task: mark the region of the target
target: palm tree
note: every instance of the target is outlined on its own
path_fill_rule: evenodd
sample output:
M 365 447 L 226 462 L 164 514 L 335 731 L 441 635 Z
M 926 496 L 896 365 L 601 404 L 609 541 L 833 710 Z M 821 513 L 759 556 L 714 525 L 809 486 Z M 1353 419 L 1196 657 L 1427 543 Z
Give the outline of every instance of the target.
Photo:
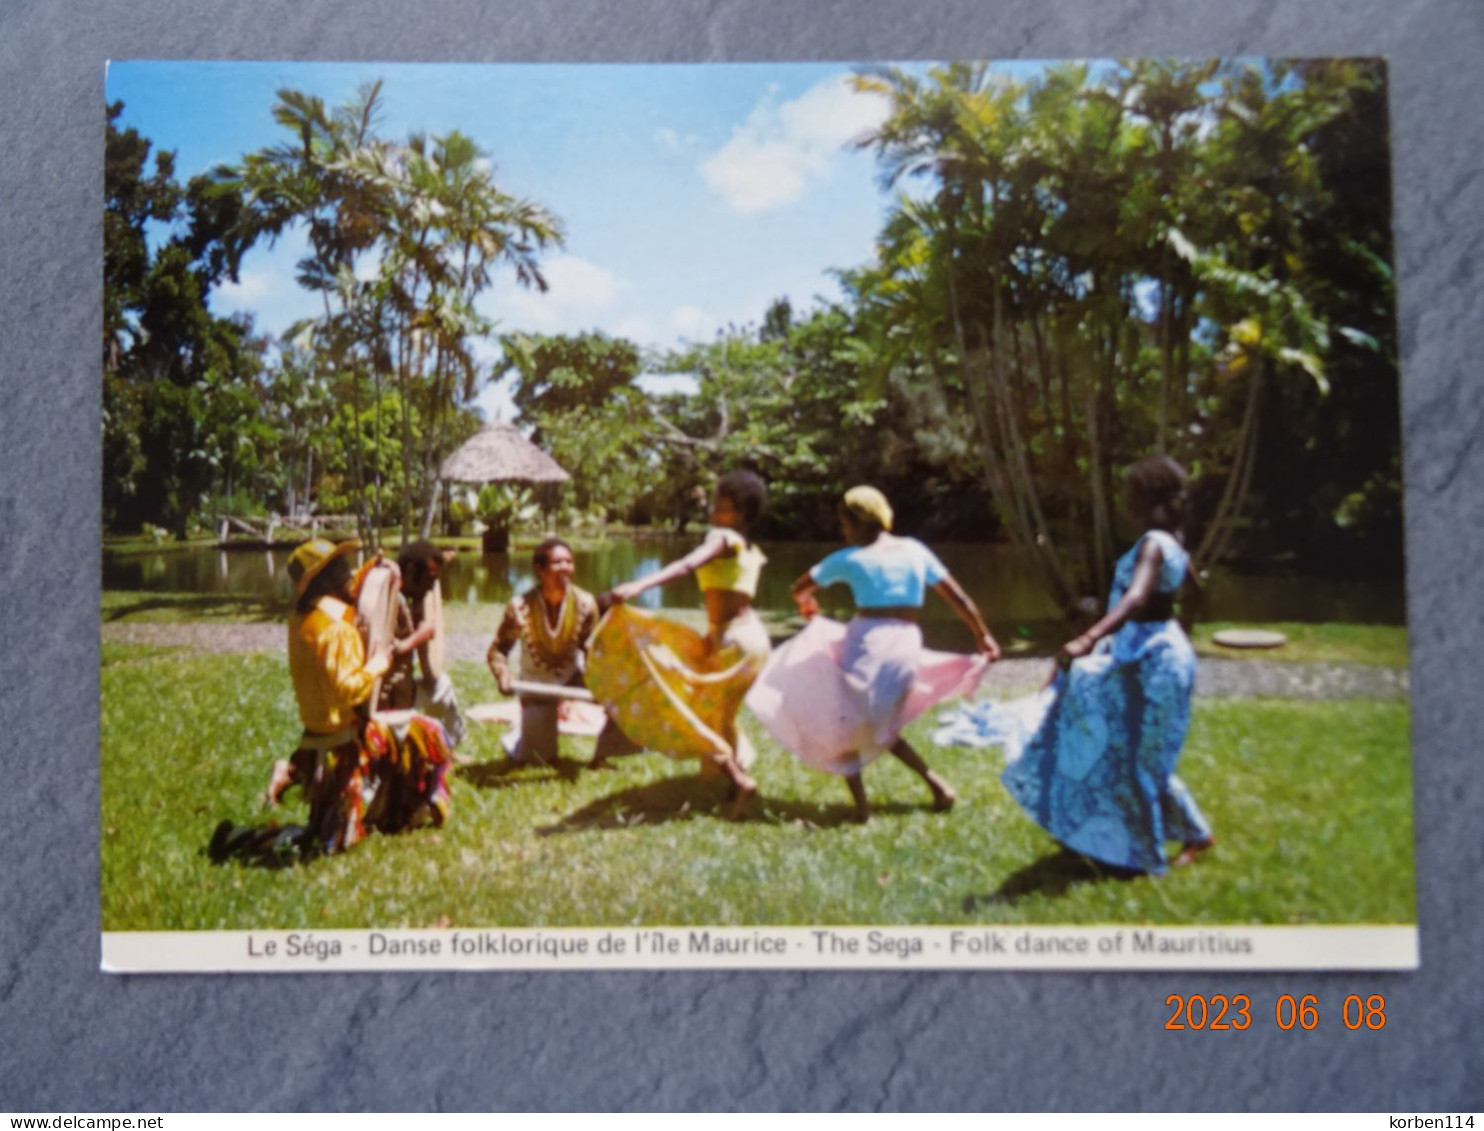
M 220 167 L 215 173 L 221 189 L 242 192 L 246 205 L 242 223 L 253 235 L 276 240 L 288 227 L 303 224 L 311 250 L 298 264 L 298 282 L 321 295 L 324 313 L 316 334 L 326 380 L 336 373 L 357 373 L 349 354 L 359 343 L 349 331 L 358 320 L 355 269 L 358 259 L 377 244 L 388 202 L 377 186 L 356 171 L 366 152 L 382 146 L 373 133 L 380 106 L 380 81 L 362 87 L 353 100 L 331 112 L 319 98 L 288 89 L 279 90 L 273 112 L 276 121 L 293 135 L 293 139 L 245 156 L 239 164 Z M 379 541 L 379 519 L 366 504 L 365 462 L 358 435 L 353 462 L 361 504 L 357 513 L 362 537 L 373 544 Z M 357 414 L 360 410 L 360 384 L 352 378 L 349 391 Z M 299 325 L 289 336 L 302 338 L 308 328 Z

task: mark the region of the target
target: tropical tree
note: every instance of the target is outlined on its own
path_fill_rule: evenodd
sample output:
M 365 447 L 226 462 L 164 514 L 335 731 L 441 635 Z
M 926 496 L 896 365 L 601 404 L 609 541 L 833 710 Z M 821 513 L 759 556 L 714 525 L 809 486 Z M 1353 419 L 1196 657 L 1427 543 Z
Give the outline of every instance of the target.
M 538 204 L 509 195 L 497 185 L 488 156 L 458 131 L 436 136 L 416 133 L 396 144 L 377 134 L 381 84 L 375 83 L 334 111 L 314 96 L 281 89 L 273 114 L 293 140 L 246 155 L 240 164 L 219 170 L 220 184 L 243 190 L 249 205 L 244 228 L 274 238 L 291 226 L 303 226 L 310 249 L 299 265 L 299 282 L 322 297 L 322 315 L 292 333 L 319 358 L 319 383 L 343 382 L 355 418 L 368 406 L 376 419 L 376 448 L 366 448 L 361 430 L 352 430 L 352 468 L 356 480 L 363 535 L 375 539 L 388 501 L 386 483 L 399 485 L 392 498 L 405 538 L 411 536 L 419 504 L 425 533 L 433 522 L 438 462 L 476 425 L 468 406 L 486 375 L 477 360 L 476 342 L 494 328 L 475 306 L 499 269 L 511 269 L 518 283 L 545 289 L 539 254 L 563 240 L 559 221 Z M 386 449 L 379 416 L 395 406 L 397 444 Z M 397 472 L 390 471 L 388 452 L 396 452 Z
M 197 178 L 183 189 L 173 179 L 173 153 L 156 154 L 153 173 L 146 172 L 151 144 L 134 130 L 117 128 L 123 104 L 109 106 L 105 155 L 104 418 L 104 522 L 110 529 L 135 530 L 145 523 L 166 527 L 183 538 L 213 491 L 229 496 L 243 474 L 256 469 L 256 448 L 237 422 L 255 404 L 266 344 L 252 335 L 249 321 L 215 318 L 206 305 L 210 290 L 235 275 L 245 244 L 232 234 L 241 201 Z
M 1281 413 L 1269 387 L 1279 388 L 1284 409 L 1312 421 L 1329 388 L 1327 369 L 1338 339 L 1354 350 L 1382 338 L 1328 314 L 1320 303 L 1335 287 L 1337 259 L 1384 266 L 1386 247 L 1371 237 L 1364 249 L 1333 247 L 1325 264 L 1314 259 L 1321 217 L 1334 215 L 1332 183 L 1314 154 L 1314 142 L 1374 86 L 1375 78 L 1356 66 L 1145 62 L 1109 68 L 1054 66 L 1028 83 L 1003 82 L 984 66 L 958 63 L 926 70 L 876 69 L 859 74 L 856 86 L 888 97 L 891 113 L 861 144 L 876 153 L 885 186 L 903 189 L 884 225 L 875 262 L 842 275 L 867 343 L 892 370 L 916 372 L 973 422 L 975 458 L 1005 530 L 1054 597 L 1064 600 L 1103 584 L 1116 543 L 1112 510 L 1117 467 L 1151 450 L 1171 450 L 1194 465 L 1204 528 L 1197 555 L 1204 564 L 1219 559 L 1252 531 L 1250 497 L 1259 464 L 1276 462 L 1262 450 L 1263 420 Z M 1375 311 L 1390 311 L 1389 279 L 1373 270 L 1360 288 Z
M 593 332 L 576 335 L 503 335 L 501 341 L 503 361 L 498 373 L 515 377 L 512 393 L 520 424 L 532 427 L 531 438 L 572 475 L 572 501 L 580 512 L 601 511 L 605 517 L 635 518 L 655 504 L 657 495 L 664 492 L 668 469 L 652 441 L 655 425 L 651 398 L 635 383 L 644 365 L 639 350 L 630 341 Z

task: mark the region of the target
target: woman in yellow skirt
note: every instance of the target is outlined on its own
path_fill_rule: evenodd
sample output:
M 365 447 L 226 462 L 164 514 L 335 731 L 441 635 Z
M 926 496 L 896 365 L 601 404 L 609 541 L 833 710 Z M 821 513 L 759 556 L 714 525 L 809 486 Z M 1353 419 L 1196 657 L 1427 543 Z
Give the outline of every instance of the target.
M 735 813 L 756 793 L 756 783 L 747 771 L 756 754 L 736 726 L 736 715 L 747 692 L 765 664 L 770 648 L 768 635 L 752 605 L 765 556 L 750 536 L 766 502 L 766 486 L 755 473 L 737 470 L 722 477 L 714 493 L 710 515 L 712 526 L 701 545 L 684 557 L 648 575 L 615 587 L 603 599 L 615 605 L 601 623 L 591 648 L 587 682 L 625 734 L 638 745 L 678 758 L 701 758 L 704 774 L 720 771 L 729 780 Z M 705 637 L 675 623 L 622 606 L 648 589 L 673 582 L 694 573 L 700 585 L 709 625 Z

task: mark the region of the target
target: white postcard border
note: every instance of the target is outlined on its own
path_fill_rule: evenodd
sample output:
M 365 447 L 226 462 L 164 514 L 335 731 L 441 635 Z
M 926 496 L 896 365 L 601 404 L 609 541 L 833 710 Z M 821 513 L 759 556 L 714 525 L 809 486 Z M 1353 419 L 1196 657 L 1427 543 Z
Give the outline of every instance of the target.
M 102 933 L 102 970 L 111 973 L 252 973 L 463 970 L 663 970 L 667 969 L 846 970 L 1412 970 L 1420 966 L 1416 925 L 1174 927 L 1142 925 L 1066 926 L 973 925 L 958 927 L 741 927 L 693 926 L 589 928 L 506 928 L 196 931 L 114 931 Z

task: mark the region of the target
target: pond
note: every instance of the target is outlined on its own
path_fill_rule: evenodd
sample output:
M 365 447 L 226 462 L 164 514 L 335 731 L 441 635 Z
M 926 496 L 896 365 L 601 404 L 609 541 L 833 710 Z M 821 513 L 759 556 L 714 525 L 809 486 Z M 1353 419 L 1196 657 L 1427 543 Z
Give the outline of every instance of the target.
M 1268 574 L 1252 575 L 1219 568 L 1211 573 L 1203 619 L 1212 621 L 1404 624 L 1404 598 L 1400 579 L 1340 579 Z M 287 603 L 292 590 L 284 570 L 288 553 L 198 548 L 103 557 L 104 589 L 266 597 Z M 932 547 L 984 611 L 995 631 L 1058 618 L 1058 611 L 1006 545 L 940 543 Z M 655 536 L 611 539 L 577 554 L 576 584 L 596 593 L 652 570 L 695 547 L 699 537 Z M 502 603 L 534 582 L 528 551 L 490 556 L 462 550 L 445 571 L 444 600 L 480 604 Z M 798 542 L 765 544 L 768 560 L 757 602 L 760 608 L 791 612 L 790 582 L 839 544 Z M 694 584 L 686 582 L 647 592 L 637 603 L 649 607 L 692 607 L 698 603 Z M 955 618 L 944 602 L 933 600 L 925 611 L 926 623 L 952 624 Z M 837 604 L 842 609 L 849 603 L 842 587 Z

